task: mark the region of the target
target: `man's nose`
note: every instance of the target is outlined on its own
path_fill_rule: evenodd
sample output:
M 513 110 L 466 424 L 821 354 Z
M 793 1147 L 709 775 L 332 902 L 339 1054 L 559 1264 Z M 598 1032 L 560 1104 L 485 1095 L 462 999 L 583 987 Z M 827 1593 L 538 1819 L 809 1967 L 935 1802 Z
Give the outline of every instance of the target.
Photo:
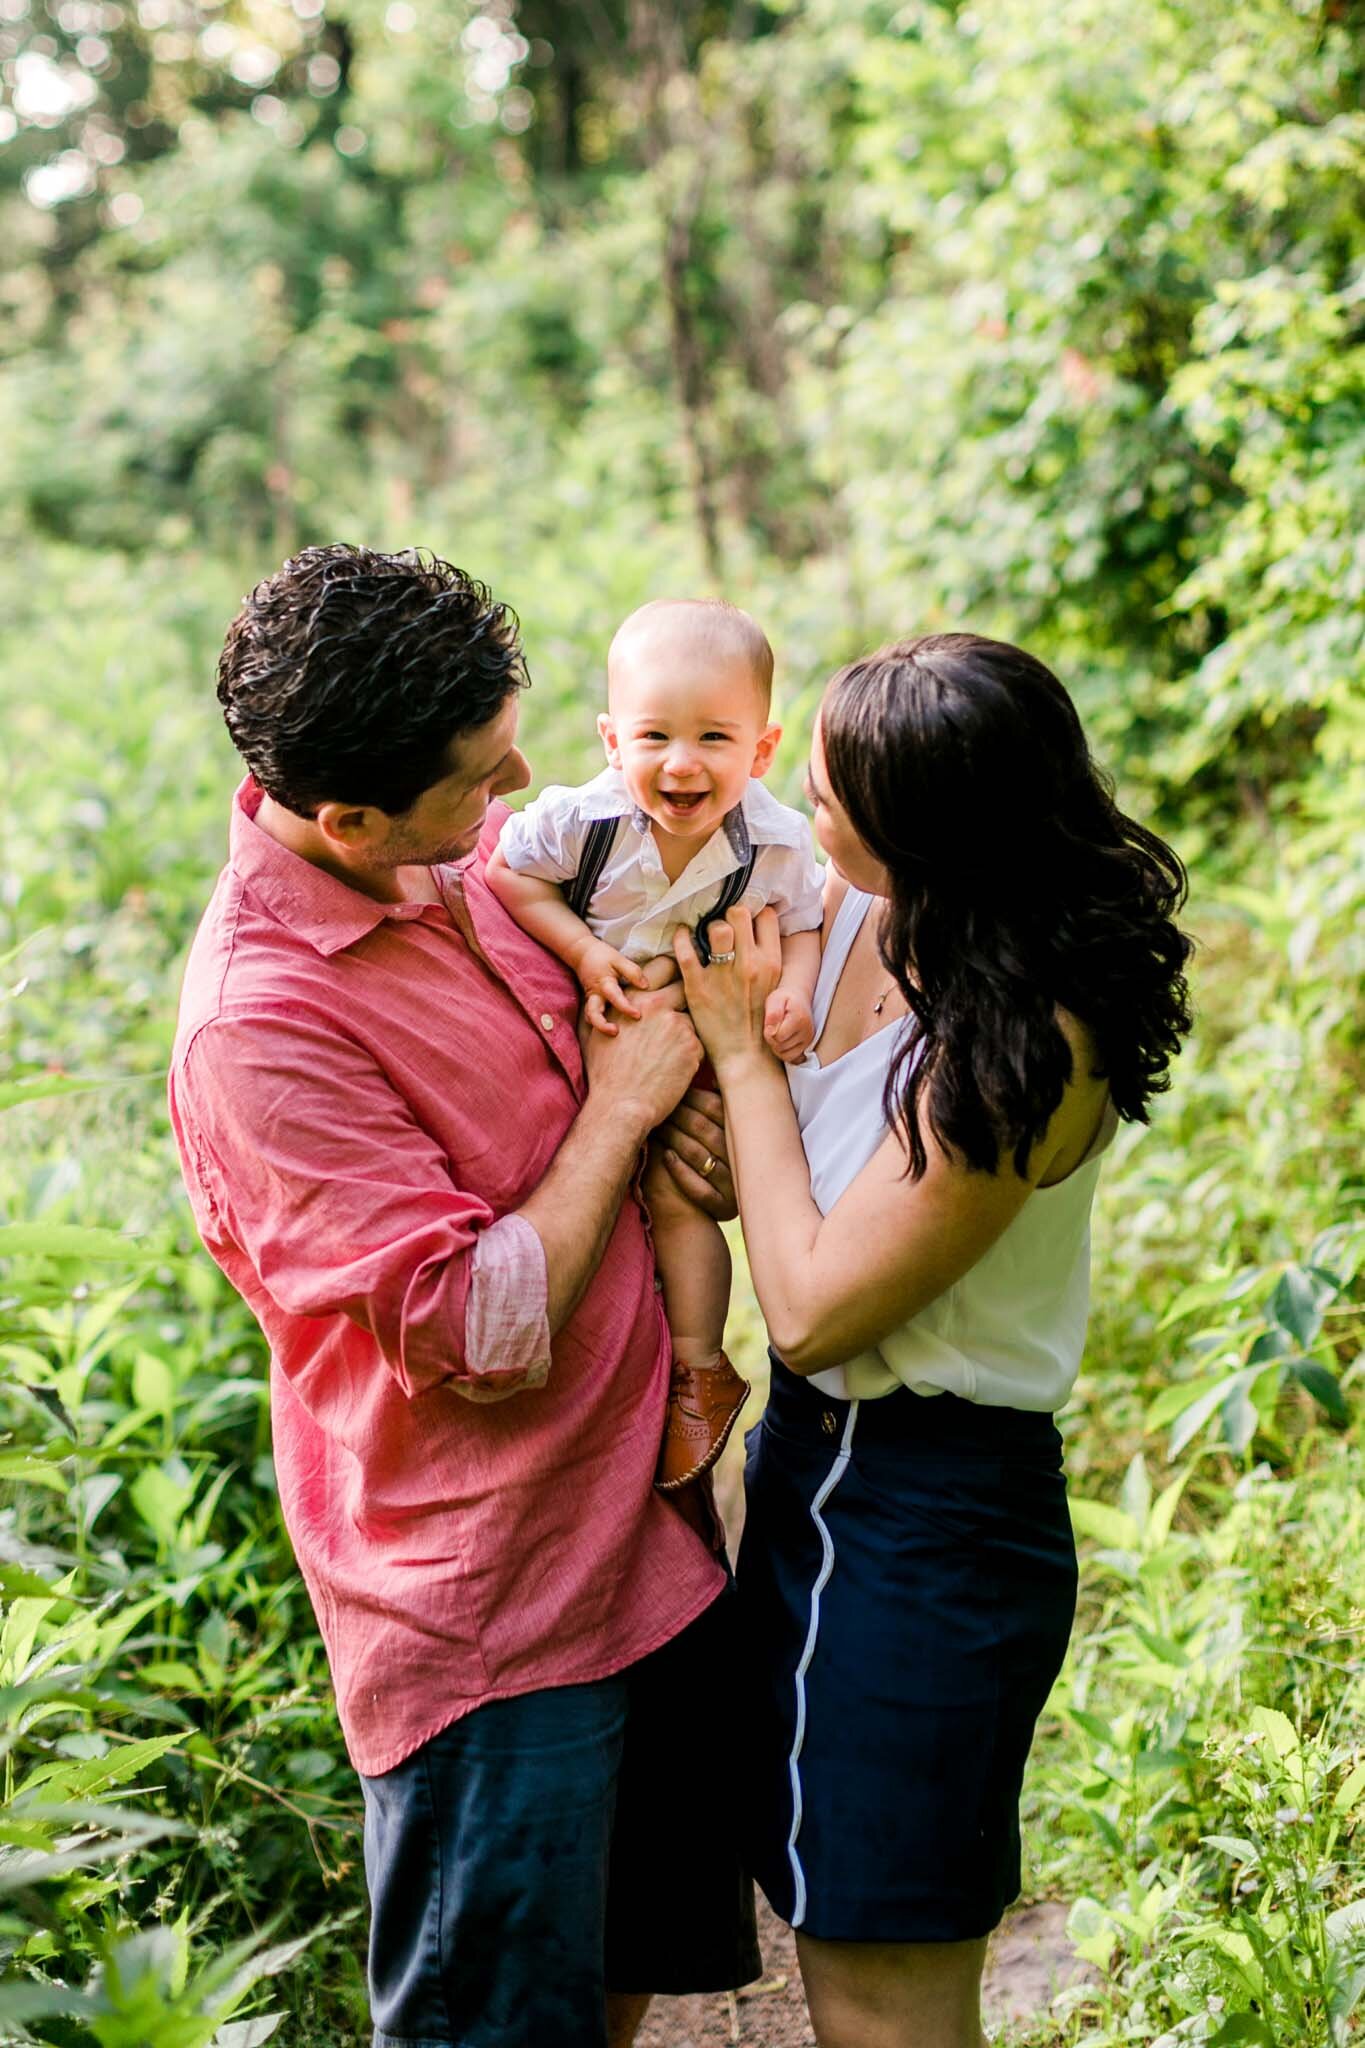
M 503 773 L 498 779 L 497 790 L 498 794 L 527 787 L 533 777 L 528 760 L 519 748 L 513 748 Z

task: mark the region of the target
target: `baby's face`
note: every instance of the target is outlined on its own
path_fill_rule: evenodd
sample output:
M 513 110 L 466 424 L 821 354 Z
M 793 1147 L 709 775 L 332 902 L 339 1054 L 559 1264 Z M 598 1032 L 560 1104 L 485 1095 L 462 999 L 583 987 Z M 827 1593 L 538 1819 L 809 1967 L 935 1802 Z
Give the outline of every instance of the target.
M 628 650 L 611 665 L 609 710 L 598 722 L 610 765 L 622 771 L 630 798 L 658 825 L 675 838 L 704 840 L 741 800 L 748 779 L 766 774 L 781 732 L 768 720 L 766 694 L 745 660 L 680 636 L 658 637 Z

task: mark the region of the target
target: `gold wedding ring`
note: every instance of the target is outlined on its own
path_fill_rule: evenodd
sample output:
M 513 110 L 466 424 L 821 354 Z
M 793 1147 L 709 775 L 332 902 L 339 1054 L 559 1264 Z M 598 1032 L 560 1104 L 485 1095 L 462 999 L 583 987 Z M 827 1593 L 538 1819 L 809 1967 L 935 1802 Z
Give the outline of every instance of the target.
M 708 1152 L 704 1161 L 698 1170 L 703 1178 L 709 1179 L 715 1169 L 718 1162 L 715 1156 Z

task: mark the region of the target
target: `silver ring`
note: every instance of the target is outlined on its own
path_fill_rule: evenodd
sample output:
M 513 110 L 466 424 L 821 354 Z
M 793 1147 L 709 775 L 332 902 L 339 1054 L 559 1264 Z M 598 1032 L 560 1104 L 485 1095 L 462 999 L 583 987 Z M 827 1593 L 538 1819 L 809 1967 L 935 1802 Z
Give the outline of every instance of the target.
M 704 1161 L 698 1170 L 702 1177 L 709 1180 L 718 1163 L 717 1158 L 708 1152 Z
M 710 959 L 710 964 L 732 964 L 737 956 L 734 950 L 726 952 L 712 952 Z

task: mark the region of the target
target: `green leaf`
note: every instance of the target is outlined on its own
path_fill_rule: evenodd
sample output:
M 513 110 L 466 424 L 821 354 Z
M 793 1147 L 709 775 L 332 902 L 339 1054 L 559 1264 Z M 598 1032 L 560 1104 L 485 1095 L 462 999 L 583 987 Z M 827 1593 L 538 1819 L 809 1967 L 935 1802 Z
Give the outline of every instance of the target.
M 1145 1530 L 1151 1506 L 1151 1491 L 1150 1482 L 1143 1456 L 1139 1451 L 1131 1459 L 1127 1468 L 1121 1492 L 1122 1505 L 1139 1533 Z
M 159 1254 L 139 1245 L 136 1241 L 113 1230 L 72 1225 L 27 1223 L 0 1225 L 0 1259 L 15 1257 L 48 1257 L 107 1262 L 118 1261 L 155 1262 Z
M 1150 1630 L 1138 1624 L 1134 1624 L 1134 1633 L 1147 1649 L 1161 1662 L 1179 1669 L 1188 1669 L 1191 1662 L 1186 1652 L 1169 1638 Z
M 38 1573 L 20 1565 L 0 1561 L 0 1593 L 7 1601 L 22 1597 L 48 1598 L 53 1590 L 48 1582 Z
M 42 1073 L 0 1083 L 0 1112 L 30 1102 L 104 1089 L 119 1085 L 121 1077 L 89 1077 L 58 1075 Z M 138 1078 L 144 1081 L 152 1077 L 143 1076 Z
M 1246 1838 L 1242 1837 L 1219 1835 L 1205 1835 L 1200 1840 L 1237 1861 L 1244 1863 L 1253 1863 L 1259 1861 L 1260 1853 L 1255 1844 Z
M 1232 1380 L 1235 1376 L 1231 1375 L 1213 1383 L 1189 1406 L 1180 1415 L 1172 1431 L 1169 1446 L 1169 1455 L 1173 1459 L 1179 1455 L 1225 1401 Z
M 1233 2048 L 1233 2044 L 1260 2044 L 1260 2048 L 1276 2048 L 1275 2036 L 1261 2017 L 1247 2013 L 1232 2015 L 1215 2034 L 1207 2038 L 1206 2048 Z
M 1320 1274 L 1298 1266 L 1290 1266 L 1282 1275 L 1271 1297 L 1268 1310 L 1273 1320 L 1292 1335 L 1301 1349 L 1309 1349 L 1320 1331 L 1324 1308 L 1337 1292 L 1336 1284 Z
M 1295 1361 L 1290 1369 L 1292 1377 L 1302 1384 L 1333 1422 L 1344 1427 L 1350 1423 L 1350 1409 L 1339 1382 L 1329 1369 L 1316 1361 L 1304 1359 Z
M 1361 1761 L 1353 1768 L 1342 1783 L 1333 1799 L 1333 1808 L 1337 1813 L 1346 1814 L 1353 1809 L 1362 1792 L 1365 1792 L 1365 1761 Z
M 17 1810 L 25 1810 L 25 1802 L 31 1803 L 33 1793 L 46 1785 L 63 1800 L 88 1798 L 112 1785 L 125 1784 L 136 1778 L 143 1768 L 177 1746 L 182 1739 L 178 1734 L 151 1738 L 113 1749 L 105 1757 L 38 1766 L 15 1793 L 14 1804 Z
M 1078 1534 L 1088 1536 L 1111 1548 L 1135 1551 L 1139 1542 L 1138 1528 L 1129 1514 L 1104 1503 L 1075 1498 L 1069 1502 L 1073 1526 Z
M 133 1362 L 132 1387 L 134 1399 L 140 1408 L 159 1415 L 169 1414 L 174 1404 L 176 1385 L 174 1375 L 165 1360 L 156 1353 L 140 1351 Z
M 1337 1948 L 1365 1934 L 1365 1894 L 1335 1910 L 1328 1916 L 1325 1924 L 1330 1943 Z
M 1186 1467 L 1161 1492 L 1149 1516 L 1146 1533 L 1148 1548 L 1155 1551 L 1165 1544 L 1170 1532 L 1174 1517 L 1185 1487 L 1191 1475 L 1190 1468 Z
M 1162 1428 L 1204 1395 L 1222 1386 L 1224 1375 L 1203 1377 L 1165 1387 L 1149 1406 L 1145 1419 L 1145 1427 L 1152 1431 Z
M 70 1481 L 59 1467 L 20 1451 L 0 1451 L 0 1479 L 42 1486 L 63 1493 L 69 1490 Z
M 213 2037 L 209 2048 L 263 2048 L 263 2044 L 272 2039 L 285 2016 L 282 2012 L 262 2015 L 243 2021 L 233 2021 L 221 2026 Z
M 1291 1720 L 1280 1710 L 1258 1705 L 1251 1709 L 1249 1717 L 1252 1727 L 1267 1738 L 1274 1753 L 1281 1761 L 1296 1754 L 1300 1747 L 1300 1740 Z
M 148 1684 L 200 1693 L 202 1686 L 201 1674 L 185 1661 L 173 1660 L 154 1660 L 140 1666 L 138 1676 Z

